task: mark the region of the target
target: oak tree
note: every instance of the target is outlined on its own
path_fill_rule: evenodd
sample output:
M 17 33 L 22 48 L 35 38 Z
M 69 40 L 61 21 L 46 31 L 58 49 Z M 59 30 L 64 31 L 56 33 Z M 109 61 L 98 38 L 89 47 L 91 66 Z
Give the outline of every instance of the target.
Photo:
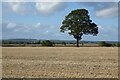
M 90 34 L 94 36 L 96 36 L 98 33 L 98 29 L 97 25 L 93 22 L 92 21 L 90 18 L 89 14 L 87 13 L 89 13 L 88 10 L 84 9 L 78 9 L 71 11 L 66 17 L 65 15 L 65 20 L 63 20 L 62 25 L 60 28 L 60 31 L 63 32 L 68 31 L 68 34 L 73 35 L 73 36 L 77 41 L 77 47 L 79 47 L 79 40 L 81 40 L 83 35 L 85 34 L 86 35 Z

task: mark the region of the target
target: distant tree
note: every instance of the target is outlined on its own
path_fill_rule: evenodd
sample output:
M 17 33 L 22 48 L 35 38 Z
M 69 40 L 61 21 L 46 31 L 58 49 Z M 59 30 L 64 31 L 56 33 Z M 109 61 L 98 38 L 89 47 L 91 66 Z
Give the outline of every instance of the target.
M 105 46 L 106 44 L 106 42 L 104 41 L 102 41 L 98 43 L 100 47 L 101 46 Z
M 82 46 L 84 45 L 83 41 L 82 44 L 81 42 Z
M 87 35 L 90 34 L 94 36 L 96 36 L 98 33 L 98 28 L 96 24 L 91 21 L 93 20 L 90 20 L 90 16 L 88 15 L 88 11 L 85 9 L 77 9 L 72 11 L 70 11 L 72 12 L 68 14 L 65 18 L 65 20 L 63 20 L 62 25 L 60 28 L 60 31 L 63 32 L 68 31 L 68 34 L 73 35 L 73 36 L 77 41 L 77 47 L 79 47 L 79 40 L 81 40 L 84 33 L 85 34 Z
M 53 47 L 54 46 L 55 46 L 56 43 L 55 42 L 51 42 Z
M 61 43 L 65 46 L 67 44 L 64 42 Z
M 20 44 L 24 44 L 24 42 L 20 42 Z
M 120 47 L 120 43 L 117 43 L 116 46 L 119 47 Z
M 41 44 L 41 43 L 40 39 L 37 43 L 37 44 Z
M 99 46 L 104 47 L 104 46 L 107 47 L 114 46 L 112 44 L 108 43 L 104 42 L 106 41 L 101 41 L 100 43 L 99 41 Z
M 41 42 L 42 46 L 53 46 L 53 43 L 51 41 L 47 40 Z

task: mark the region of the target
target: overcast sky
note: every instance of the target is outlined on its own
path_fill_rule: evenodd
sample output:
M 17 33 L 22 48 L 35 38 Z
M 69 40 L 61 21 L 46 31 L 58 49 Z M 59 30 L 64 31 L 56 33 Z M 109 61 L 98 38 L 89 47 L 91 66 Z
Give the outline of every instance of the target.
M 70 40 L 74 40 L 73 36 L 69 36 L 66 31 L 66 33 L 61 33 L 60 31 L 60 27 L 66 15 L 72 11 L 72 10 L 79 9 L 83 9 L 83 8 L 88 10 L 91 20 L 97 24 L 99 28 L 99 33 L 97 36 L 85 35 L 82 38 L 82 40 L 100 41 L 103 40 L 111 41 L 118 40 L 118 7 L 117 3 L 113 2 L 109 3 L 111 2 L 3 2 L 2 7 L 2 27 L 3 39 L 18 38 L 22 38 L 41 39 L 49 39 Z

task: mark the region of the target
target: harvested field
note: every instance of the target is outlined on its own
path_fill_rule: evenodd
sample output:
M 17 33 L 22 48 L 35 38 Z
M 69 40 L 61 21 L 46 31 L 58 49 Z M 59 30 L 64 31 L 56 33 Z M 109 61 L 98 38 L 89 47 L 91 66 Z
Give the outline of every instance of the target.
M 3 50 L 2 54 L 3 58 L 3 69 L 2 74 L 4 78 L 27 78 L 118 78 L 118 48 L 116 47 L 78 47 L 80 48 L 72 47 L 3 47 L 2 50 Z

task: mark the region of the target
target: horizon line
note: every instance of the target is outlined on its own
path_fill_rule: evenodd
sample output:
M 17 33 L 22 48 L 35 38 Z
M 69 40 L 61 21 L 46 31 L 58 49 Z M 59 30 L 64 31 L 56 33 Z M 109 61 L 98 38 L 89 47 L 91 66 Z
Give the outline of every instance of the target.
M 26 39 L 31 40 L 29 39 L 40 40 L 62 40 L 71 41 L 75 41 L 77 40 L 67 39 L 41 39 L 29 38 L 10 38 L 6 39 L 0 39 L 1 40 L 8 40 L 15 39 L 13 40 L 18 39 Z M 78 40 L 81 41 L 115 41 L 120 42 L 119 40 Z

